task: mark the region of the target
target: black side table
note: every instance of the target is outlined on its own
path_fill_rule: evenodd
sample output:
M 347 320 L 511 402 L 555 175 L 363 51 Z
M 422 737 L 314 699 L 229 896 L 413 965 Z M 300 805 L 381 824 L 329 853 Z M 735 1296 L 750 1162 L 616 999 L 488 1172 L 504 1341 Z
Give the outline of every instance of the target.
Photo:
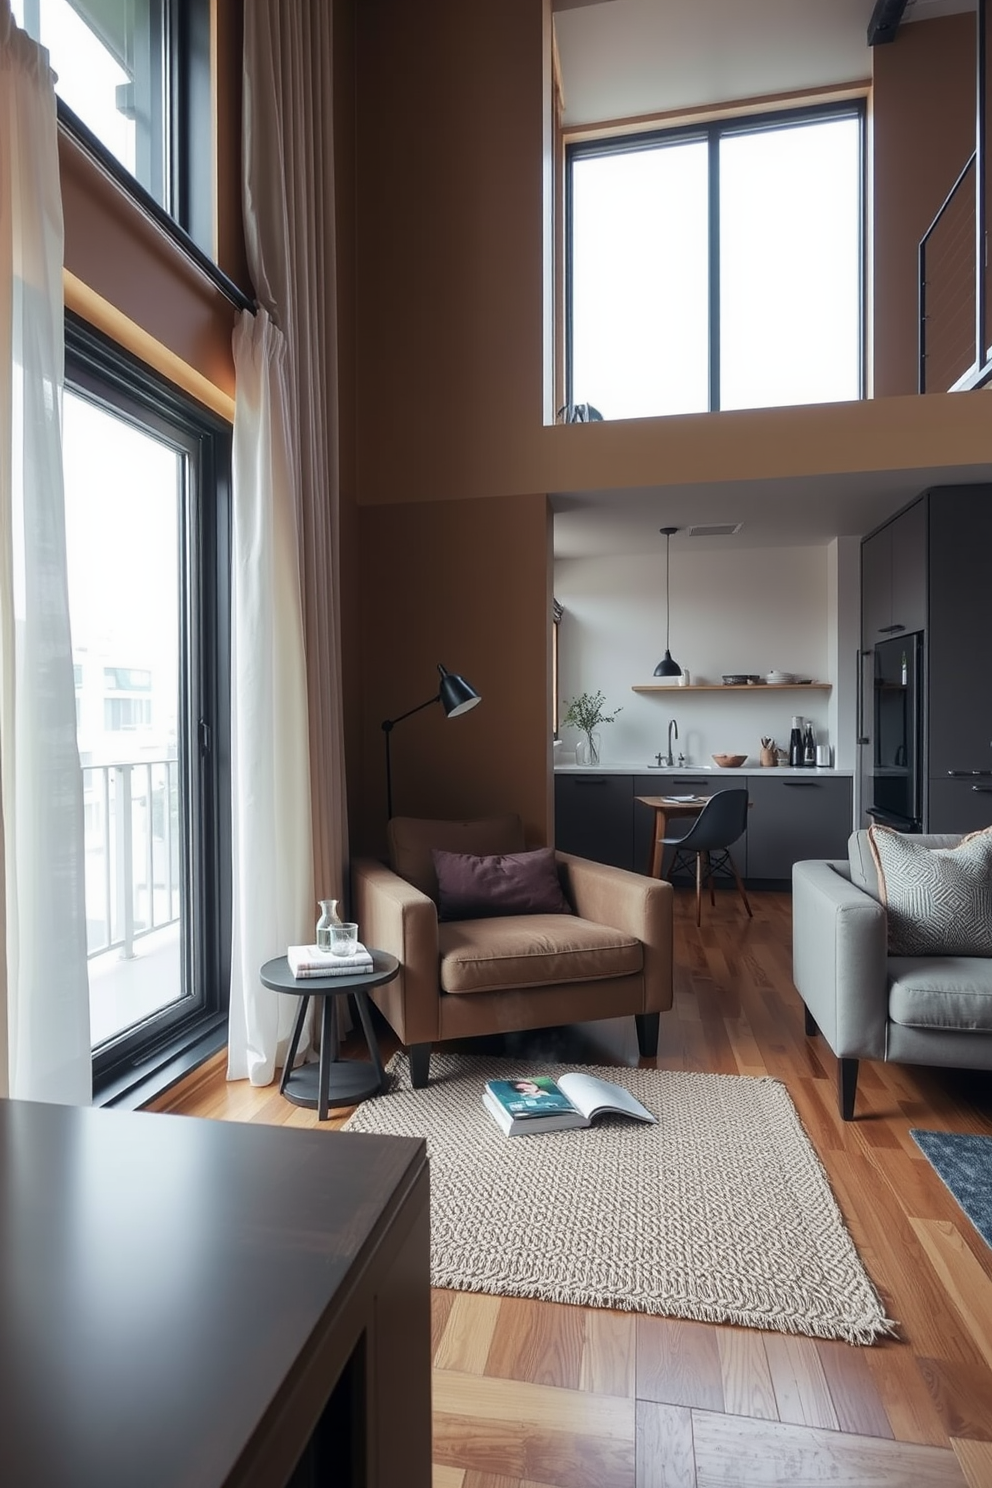
M 315 1108 L 321 1121 L 328 1119 L 328 1106 L 353 1105 L 367 1097 L 381 1092 L 384 1084 L 384 1071 L 369 1011 L 367 989 L 390 981 L 398 974 L 399 961 L 387 952 L 372 950 L 373 970 L 364 973 L 294 978 L 285 955 L 263 964 L 259 974 L 263 984 L 275 991 L 296 996 L 301 999 L 280 1084 L 280 1093 L 298 1105 Z M 372 1062 L 338 1059 L 337 996 L 353 994 Z M 323 999 L 319 1063 L 293 1067 L 302 1031 L 308 1002 L 312 996 Z

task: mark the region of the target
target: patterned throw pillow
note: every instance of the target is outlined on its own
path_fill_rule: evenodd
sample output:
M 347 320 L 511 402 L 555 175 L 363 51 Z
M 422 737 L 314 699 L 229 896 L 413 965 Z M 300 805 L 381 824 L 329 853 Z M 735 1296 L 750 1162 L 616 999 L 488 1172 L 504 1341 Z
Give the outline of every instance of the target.
M 868 831 L 879 879 L 880 897 L 887 910 L 889 953 L 904 956 L 992 956 L 992 827 L 966 836 L 953 848 L 929 848 L 916 837 L 874 824 Z

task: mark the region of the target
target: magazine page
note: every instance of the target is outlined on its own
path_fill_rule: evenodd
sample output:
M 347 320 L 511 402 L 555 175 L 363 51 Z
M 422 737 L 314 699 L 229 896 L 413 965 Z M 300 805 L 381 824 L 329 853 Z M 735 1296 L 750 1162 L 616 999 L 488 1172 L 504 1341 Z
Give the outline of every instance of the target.
M 555 1115 L 574 1111 L 576 1106 L 550 1077 L 539 1076 L 514 1080 L 495 1080 L 487 1082 L 486 1088 L 499 1103 L 517 1120 Z
M 612 1082 L 579 1072 L 571 1072 L 560 1078 L 559 1085 L 575 1106 L 588 1118 L 600 1111 L 614 1111 L 643 1121 L 656 1122 L 657 1118 L 626 1088 Z

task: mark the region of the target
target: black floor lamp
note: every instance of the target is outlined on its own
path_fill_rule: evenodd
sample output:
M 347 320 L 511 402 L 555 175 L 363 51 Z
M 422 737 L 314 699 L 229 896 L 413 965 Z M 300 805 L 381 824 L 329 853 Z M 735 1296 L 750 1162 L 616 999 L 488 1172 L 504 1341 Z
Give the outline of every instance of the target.
M 387 820 L 392 818 L 392 791 L 390 745 L 391 731 L 396 724 L 437 702 L 441 704 L 447 717 L 454 718 L 469 711 L 481 701 L 481 697 L 462 676 L 450 673 L 443 665 L 438 664 L 440 681 L 438 693 L 394 719 L 384 720 L 381 726 L 384 734 L 385 746 L 387 803 Z

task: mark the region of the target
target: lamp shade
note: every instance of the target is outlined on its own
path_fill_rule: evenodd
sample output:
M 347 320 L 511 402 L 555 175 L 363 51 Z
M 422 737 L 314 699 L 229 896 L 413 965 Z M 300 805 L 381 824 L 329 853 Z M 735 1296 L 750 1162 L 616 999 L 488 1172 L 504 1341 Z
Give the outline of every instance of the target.
M 678 663 L 671 656 L 670 651 L 666 648 L 663 659 L 658 664 L 654 670 L 654 675 L 660 677 L 674 677 L 682 675 L 682 670 Z
M 439 699 L 447 717 L 457 717 L 472 709 L 481 701 L 481 697 L 463 677 L 449 672 L 443 665 L 437 664 L 440 676 Z

